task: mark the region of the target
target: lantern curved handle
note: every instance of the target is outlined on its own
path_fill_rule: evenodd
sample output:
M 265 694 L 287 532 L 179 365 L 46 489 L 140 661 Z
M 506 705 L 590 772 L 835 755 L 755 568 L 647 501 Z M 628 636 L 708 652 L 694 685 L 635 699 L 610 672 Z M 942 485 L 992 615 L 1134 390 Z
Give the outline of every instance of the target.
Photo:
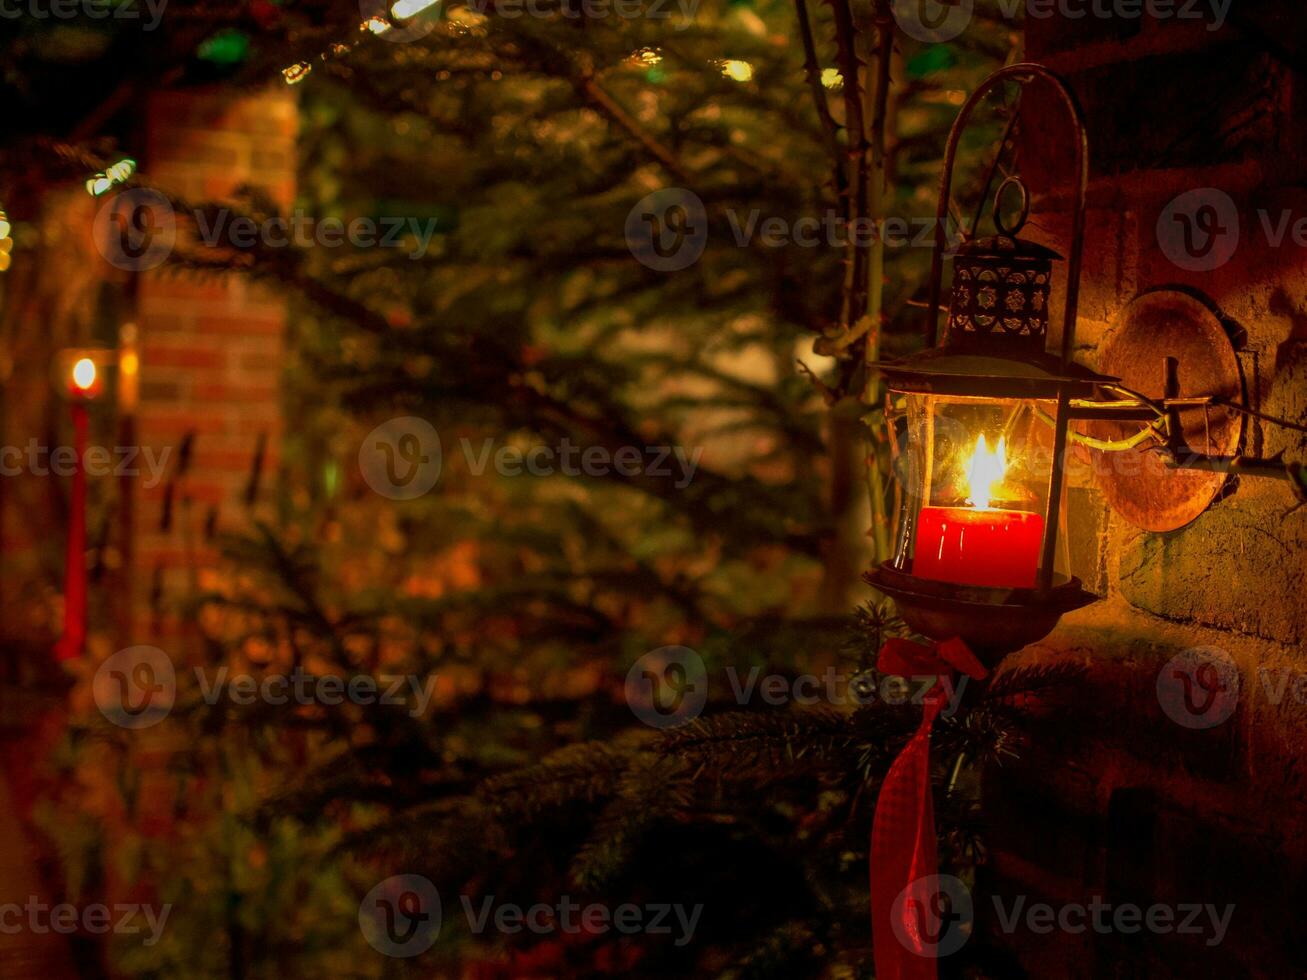
M 1014 80 L 1024 87 L 1037 79 L 1047 82 L 1057 94 L 1073 127 L 1076 177 L 1062 337 L 1061 359 L 1064 366 L 1070 362 L 1074 343 L 1085 218 L 1085 202 L 1088 179 L 1088 137 L 1082 112 L 1073 92 L 1062 77 L 1039 63 L 1027 62 L 1004 67 L 986 78 L 964 103 L 951 128 L 946 145 L 937 209 L 929 289 L 927 332 L 927 341 L 932 348 L 937 341 L 943 258 L 947 245 L 947 216 L 958 143 L 974 109 L 988 93 L 1002 84 Z

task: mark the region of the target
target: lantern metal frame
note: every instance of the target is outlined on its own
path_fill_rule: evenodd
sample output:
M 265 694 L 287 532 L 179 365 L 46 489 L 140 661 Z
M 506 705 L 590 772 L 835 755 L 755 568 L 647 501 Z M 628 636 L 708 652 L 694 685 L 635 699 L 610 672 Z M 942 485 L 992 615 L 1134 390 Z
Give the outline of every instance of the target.
M 1083 254 L 1083 236 L 1088 175 L 1088 134 L 1079 105 L 1067 84 L 1051 70 L 1035 63 L 1019 63 L 994 72 L 967 99 L 954 122 L 947 140 L 937 207 L 928 300 L 928 340 L 934 348 L 938 327 L 944 256 L 947 245 L 947 216 L 958 144 L 973 111 L 990 92 L 1013 79 L 1025 87 L 1037 79 L 1048 83 L 1065 111 L 1074 133 L 1074 194 L 1060 358 L 1040 350 L 1018 357 L 998 352 L 1000 356 L 951 351 L 947 345 L 897 365 L 885 364 L 881 368 L 890 387 L 897 391 L 979 396 L 993 398 L 1040 398 L 1056 400 L 1052 465 L 1040 558 L 1038 589 L 1045 592 L 1052 587 L 1053 562 L 1065 475 L 1065 456 L 1071 397 L 1094 398 L 1100 385 L 1116 380 L 1079 367 L 1072 360 Z M 1023 212 L 1029 206 L 1023 190 Z
M 1019 63 L 1000 70 L 984 81 L 963 105 L 948 135 L 938 200 L 928 302 L 928 350 L 904 360 L 877 364 L 890 391 L 1003 399 L 1046 399 L 1055 401 L 1053 452 L 1036 588 L 1001 588 L 959 585 L 920 578 L 891 558 L 867 574 L 868 582 L 894 600 L 906 622 L 917 631 L 934 638 L 963 637 L 983 659 L 993 662 L 1004 654 L 1039 639 L 1051 631 L 1063 613 L 1096 600 L 1074 577 L 1055 582 L 1053 570 L 1065 476 L 1065 457 L 1072 399 L 1094 399 L 1100 385 L 1112 381 L 1071 362 L 1083 250 L 1088 158 L 1087 134 L 1076 99 L 1063 81 L 1041 65 Z M 1018 354 L 1002 336 L 971 335 L 960 345 L 953 330 L 943 346 L 936 348 L 950 194 L 959 140 L 974 110 L 991 91 L 1012 80 L 1027 86 L 1037 79 L 1050 84 L 1074 128 L 1075 176 L 1071 239 L 1060 357 L 1043 351 L 1044 335 L 1022 337 L 1026 350 Z M 1022 186 L 1022 217 L 1029 202 Z M 996 193 L 996 204 L 1008 182 L 1008 178 Z

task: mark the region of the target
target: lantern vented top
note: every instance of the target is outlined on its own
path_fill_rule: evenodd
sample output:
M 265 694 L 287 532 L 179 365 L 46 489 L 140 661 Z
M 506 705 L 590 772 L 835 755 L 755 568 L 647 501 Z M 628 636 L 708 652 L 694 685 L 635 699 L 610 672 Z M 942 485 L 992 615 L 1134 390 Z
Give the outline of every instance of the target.
M 952 289 L 944 347 L 956 350 L 981 350 L 1005 356 L 1025 356 L 1044 352 L 1048 329 L 1048 307 L 1053 261 L 1063 258 L 1059 253 L 1040 244 L 1016 237 L 1028 214 L 1029 195 L 1018 177 L 1013 176 L 1004 181 L 995 194 L 994 222 L 999 233 L 961 243 L 954 254 Z M 1020 192 L 1020 213 L 1010 227 L 1002 217 L 1000 203 L 1005 189 L 1013 186 Z

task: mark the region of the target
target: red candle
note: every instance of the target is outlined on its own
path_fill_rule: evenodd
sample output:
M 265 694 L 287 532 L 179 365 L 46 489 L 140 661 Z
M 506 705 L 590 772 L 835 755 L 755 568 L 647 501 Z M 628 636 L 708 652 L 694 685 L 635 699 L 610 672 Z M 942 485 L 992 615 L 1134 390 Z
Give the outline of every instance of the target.
M 981 508 L 926 506 L 919 512 L 913 572 L 918 577 L 969 585 L 1017 588 L 1035 587 L 1044 526 L 1044 519 L 1038 513 Z
M 65 572 L 64 617 L 63 630 L 55 648 L 56 660 L 63 661 L 78 659 L 84 654 L 87 626 L 86 517 L 87 484 L 84 464 L 89 430 L 89 418 L 87 406 L 79 401 L 72 404 L 75 458 L 72 480 Z
M 89 429 L 88 403 L 103 391 L 103 382 L 92 358 L 82 357 L 74 363 L 69 373 L 68 383 L 73 423 L 75 458 L 72 480 L 65 572 L 64 617 L 63 631 L 55 647 L 56 659 L 62 661 L 78 659 L 84 654 L 87 630 L 86 518 L 87 481 L 84 460 L 86 454 Z

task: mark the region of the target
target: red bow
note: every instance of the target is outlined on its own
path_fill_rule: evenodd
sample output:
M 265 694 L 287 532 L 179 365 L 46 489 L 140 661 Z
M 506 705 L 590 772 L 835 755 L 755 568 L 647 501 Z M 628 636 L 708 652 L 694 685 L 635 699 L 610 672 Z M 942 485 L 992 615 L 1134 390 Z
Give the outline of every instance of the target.
M 891 639 L 881 648 L 876 666 L 880 673 L 915 678 L 936 678 L 923 699 L 924 710 L 920 727 L 890 768 L 882 784 L 874 816 L 870 851 L 871 905 L 876 979 L 881 980 L 935 980 L 940 952 L 938 903 L 938 856 L 929 774 L 929 741 L 934 722 L 946 700 L 945 685 L 955 669 L 979 681 L 988 673 L 963 641 L 956 638 L 927 646 L 903 639 Z

